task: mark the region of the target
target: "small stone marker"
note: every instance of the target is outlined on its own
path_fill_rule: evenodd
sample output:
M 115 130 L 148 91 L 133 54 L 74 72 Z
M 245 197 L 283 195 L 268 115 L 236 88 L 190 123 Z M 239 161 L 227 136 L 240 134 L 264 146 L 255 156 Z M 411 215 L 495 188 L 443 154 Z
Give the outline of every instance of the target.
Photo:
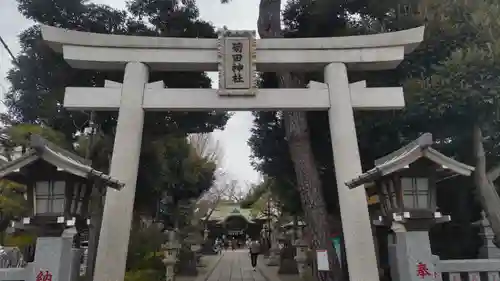
M 316 250 L 317 260 L 317 267 L 318 271 L 328 271 L 331 269 L 329 268 L 328 255 L 327 250 Z

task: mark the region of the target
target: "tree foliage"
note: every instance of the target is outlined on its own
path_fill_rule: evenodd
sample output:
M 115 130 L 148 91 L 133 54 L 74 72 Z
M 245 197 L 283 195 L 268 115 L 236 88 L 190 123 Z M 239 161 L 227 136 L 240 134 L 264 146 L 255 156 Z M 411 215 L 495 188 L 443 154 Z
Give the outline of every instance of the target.
M 472 141 L 472 125 L 479 120 L 484 134 L 484 145 L 489 166 L 498 162 L 497 95 L 498 82 L 496 65 L 498 49 L 496 35 L 498 29 L 497 4 L 492 1 L 464 1 L 460 0 L 438 1 L 400 1 L 350 1 L 345 6 L 333 1 L 295 1 L 289 0 L 284 13 L 286 37 L 340 36 L 344 35 L 394 31 L 426 24 L 425 40 L 396 70 L 373 72 L 349 72 L 351 81 L 367 80 L 368 86 L 404 86 L 407 107 L 399 111 L 371 112 L 356 112 L 356 126 L 363 169 L 372 168 L 375 159 L 395 150 L 425 132 L 431 132 L 436 140 L 438 149 L 444 153 L 468 164 L 475 165 Z M 438 197 L 438 203 L 442 211 L 452 215 L 453 222 L 437 227 L 433 231 L 434 250 L 445 258 L 471 258 L 476 256 L 478 243 L 477 232 L 469 224 L 479 218 L 478 206 L 474 196 L 474 183 L 472 179 L 441 181 Z M 281 112 L 254 112 L 254 125 L 249 143 L 253 152 L 255 167 L 266 175 L 274 178 L 280 191 L 274 193 L 292 209 L 300 213 L 300 204 L 294 203 L 298 195 L 295 189 L 295 175 L 287 148 Z M 325 112 L 308 112 L 308 120 L 312 146 L 322 181 L 323 191 L 330 213 L 338 213 L 338 202 L 330 139 L 328 131 L 328 118 Z M 273 75 L 263 74 L 263 87 L 277 88 L 277 81 Z M 306 78 L 322 81 L 322 73 L 309 73 Z M 336 18 L 328 28 L 321 28 L 328 19 Z M 347 15 L 357 13 L 356 19 Z
M 157 196 L 168 195 L 169 199 L 163 207 L 163 214 L 169 214 L 168 217 L 173 218 L 172 214 L 167 210 L 179 211 L 178 205 L 190 199 L 195 199 L 199 197 L 212 186 L 215 179 L 214 174 L 216 166 L 214 162 L 207 161 L 205 158 L 198 154 L 195 148 L 187 142 L 187 138 L 171 138 L 168 140 L 155 143 L 157 156 L 161 160 L 157 172 L 162 176 L 158 178 L 159 182 L 154 186 L 158 186 Z M 147 198 L 155 199 L 155 196 L 148 196 Z
M 100 71 L 73 69 L 64 60 L 61 54 L 54 53 L 41 39 L 39 26 L 35 25 L 20 34 L 21 52 L 18 57 L 19 65 L 14 67 L 7 76 L 12 86 L 5 99 L 9 120 L 30 124 L 42 124 L 62 133 L 71 144 L 77 132 L 89 124 L 89 113 L 68 111 L 63 108 L 64 88 L 68 86 L 93 86 L 102 87 L 105 79 L 121 81 L 123 77 L 123 71 Z M 126 10 L 117 10 L 105 5 L 98 5 L 85 0 L 49 1 L 18 0 L 19 11 L 27 18 L 33 20 L 38 24 L 44 24 L 76 30 L 100 33 L 157 36 L 200 37 L 215 37 L 213 26 L 199 19 L 199 13 L 193 2 L 181 4 L 176 1 L 130 1 Z M 157 112 L 146 114 L 145 118 L 143 143 L 147 144 L 142 147 L 138 186 L 138 202 L 154 194 L 161 186 L 178 185 L 179 178 L 185 175 L 195 189 L 200 190 L 206 187 L 194 186 L 193 182 L 204 177 L 209 183 L 212 179 L 208 174 L 214 169 L 202 163 L 203 159 L 196 158 L 183 138 L 189 133 L 209 132 L 216 128 L 222 128 L 227 120 L 228 114 L 211 112 Z M 107 171 L 110 163 L 117 113 L 113 112 L 99 112 L 94 115 L 98 134 L 93 136 L 93 144 L 90 155 L 95 167 Z M 150 76 L 151 81 L 163 80 L 168 87 L 181 88 L 197 88 L 210 87 L 210 81 L 205 73 L 153 72 Z M 172 157 L 188 157 L 189 160 L 176 159 L 178 165 L 183 161 L 191 161 L 181 165 L 190 165 L 194 174 L 176 174 L 172 177 L 174 163 L 164 164 L 174 161 Z M 88 136 L 80 136 L 77 149 L 81 154 L 88 148 Z M 178 182 L 165 184 L 167 178 L 159 179 L 153 171 L 161 171 L 162 177 L 171 176 L 171 180 Z M 195 190 L 193 192 L 185 191 L 187 197 L 200 193 Z M 152 203 L 145 200 L 143 206 Z M 170 138 L 165 137 L 173 134 L 177 136 Z M 159 159 L 158 155 L 162 155 L 166 159 Z M 175 148 L 183 151 L 174 152 Z
M 268 184 L 266 180 L 265 180 L 259 184 L 253 185 L 242 200 L 240 202 L 240 207 L 243 208 L 249 208 L 255 203 L 269 190 L 268 188 Z
M 144 227 L 139 224 L 135 224 L 132 228 L 127 259 L 127 272 L 125 278 L 126 281 L 154 280 L 164 280 L 165 276 L 165 269 L 162 261 L 163 257 L 163 253 L 160 246 L 165 242 L 166 238 L 161 228 L 155 225 Z
M 10 224 L 13 218 L 18 218 L 24 214 L 27 209 L 26 206 L 27 203 L 25 197 L 24 199 L 24 194 L 26 190 L 25 186 L 14 182 L 10 181 L 4 179 L 0 181 L 0 232 L 4 232 Z
M 121 81 L 124 73 L 117 71 L 113 72 L 95 71 L 74 69 L 65 63 L 61 54 L 57 54 L 41 40 L 39 26 L 36 25 L 20 34 L 21 52 L 18 57 L 19 67 L 14 67 L 7 75 L 12 87 L 5 101 L 12 119 L 27 123 L 42 123 L 64 133 L 69 139 L 88 122 L 89 116 L 83 113 L 66 111 L 62 106 L 64 89 L 67 86 L 102 86 L 105 79 Z M 174 1 L 130 1 L 129 6 L 129 14 L 125 11 L 117 10 L 105 5 L 98 5 L 82 0 L 56 1 L 43 1 L 19 0 L 19 9 L 22 14 L 38 23 L 76 30 L 101 33 L 160 36 L 201 37 L 215 37 L 213 26 L 199 19 L 196 7 L 191 5 L 181 7 Z M 145 134 L 157 136 L 172 132 L 209 132 L 224 125 L 227 120 L 227 115 L 213 112 L 195 112 L 189 113 L 160 112 L 146 114 Z M 210 86 L 210 79 L 203 73 L 156 72 L 151 74 L 151 81 L 163 80 L 168 87 L 184 88 L 188 87 L 197 88 Z M 112 134 L 116 119 L 116 113 L 98 113 L 96 119 L 103 133 Z
M 12 86 L 4 101 L 8 110 L 3 119 L 15 124 L 40 125 L 45 128 L 51 128 L 70 145 L 76 143 L 76 151 L 82 155 L 90 155 L 94 168 L 108 173 L 114 140 L 117 112 L 96 112 L 93 116 L 95 131 L 92 135 L 80 134 L 90 124 L 91 114 L 84 112 L 68 111 L 63 106 L 64 91 L 67 86 L 84 87 L 102 87 L 105 80 L 122 82 L 123 71 L 102 71 L 75 69 L 68 65 L 61 54 L 56 53 L 41 39 L 40 24 L 75 30 L 100 33 L 162 37 L 170 36 L 200 38 L 215 38 L 215 33 L 212 25 L 200 19 L 194 1 L 172 1 L 138 0 L 129 1 L 126 10 L 118 10 L 105 5 L 99 5 L 86 0 L 17 0 L 19 11 L 36 24 L 20 34 L 21 51 L 17 58 L 18 64 L 9 71 L 7 78 Z M 165 193 L 169 193 L 177 202 L 197 197 L 212 184 L 215 163 L 203 155 L 199 155 L 186 139 L 189 133 L 203 133 L 223 128 L 229 116 L 225 113 L 207 112 L 149 112 L 145 114 L 144 127 L 135 205 L 136 214 L 156 217 L 160 200 Z M 150 82 L 163 81 L 169 88 L 208 88 L 212 83 L 204 72 L 157 72 L 150 73 Z

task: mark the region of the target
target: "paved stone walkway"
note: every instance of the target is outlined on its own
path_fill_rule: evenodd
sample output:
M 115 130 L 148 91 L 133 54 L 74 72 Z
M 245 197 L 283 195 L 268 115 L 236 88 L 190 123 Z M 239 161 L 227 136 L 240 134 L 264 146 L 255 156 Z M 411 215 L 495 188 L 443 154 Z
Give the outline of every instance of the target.
M 267 281 L 262 275 L 259 270 L 253 271 L 252 266 L 251 268 L 250 258 L 248 254 L 248 250 L 237 250 L 233 251 L 229 250 L 224 252 L 224 255 L 221 259 L 217 266 L 207 280 L 208 281 Z

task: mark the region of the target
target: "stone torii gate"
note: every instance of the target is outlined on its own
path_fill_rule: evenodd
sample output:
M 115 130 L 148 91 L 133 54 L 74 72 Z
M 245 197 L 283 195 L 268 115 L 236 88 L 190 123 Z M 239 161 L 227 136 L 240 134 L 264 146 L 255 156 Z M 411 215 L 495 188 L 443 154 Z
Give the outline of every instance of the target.
M 349 84 L 347 70 L 381 70 L 395 68 L 404 58 L 405 54 L 413 51 L 423 39 L 424 27 L 383 34 L 329 38 L 267 39 L 256 40 L 253 32 L 243 31 L 223 31 L 218 39 L 166 38 L 98 34 L 66 30 L 47 26 L 42 26 L 43 39 L 56 51 L 63 54 L 66 61 L 74 68 L 102 70 L 125 70 L 123 84 L 106 80 L 105 88 L 67 88 L 63 105 L 70 110 L 118 110 L 119 114 L 111 166 L 111 175 L 126 184 L 120 192 L 108 188 L 94 276 L 94 281 L 120 281 L 124 279 L 124 275 L 136 184 L 144 116 L 144 111 L 245 110 L 328 110 L 335 168 L 350 280 L 355 281 L 377 281 L 379 275 L 365 192 L 362 188 L 349 190 L 344 183 L 362 173 L 353 113 L 353 109 L 364 110 L 400 109 L 405 106 L 402 88 L 367 88 L 365 81 Z M 148 83 L 149 70 L 184 71 L 219 71 L 220 89 L 166 89 L 162 82 Z M 307 89 L 255 89 L 255 71 L 303 71 L 324 69 L 325 83 L 311 82 Z

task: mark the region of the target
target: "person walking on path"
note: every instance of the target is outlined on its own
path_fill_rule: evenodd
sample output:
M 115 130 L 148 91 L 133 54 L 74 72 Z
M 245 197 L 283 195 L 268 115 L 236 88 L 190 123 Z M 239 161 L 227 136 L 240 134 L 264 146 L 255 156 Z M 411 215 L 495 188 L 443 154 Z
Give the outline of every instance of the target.
M 260 252 L 261 248 L 259 241 L 255 240 L 253 240 L 250 244 L 249 248 L 251 261 L 251 264 L 253 268 L 253 271 L 256 271 L 257 262 L 258 260 L 258 256 Z

